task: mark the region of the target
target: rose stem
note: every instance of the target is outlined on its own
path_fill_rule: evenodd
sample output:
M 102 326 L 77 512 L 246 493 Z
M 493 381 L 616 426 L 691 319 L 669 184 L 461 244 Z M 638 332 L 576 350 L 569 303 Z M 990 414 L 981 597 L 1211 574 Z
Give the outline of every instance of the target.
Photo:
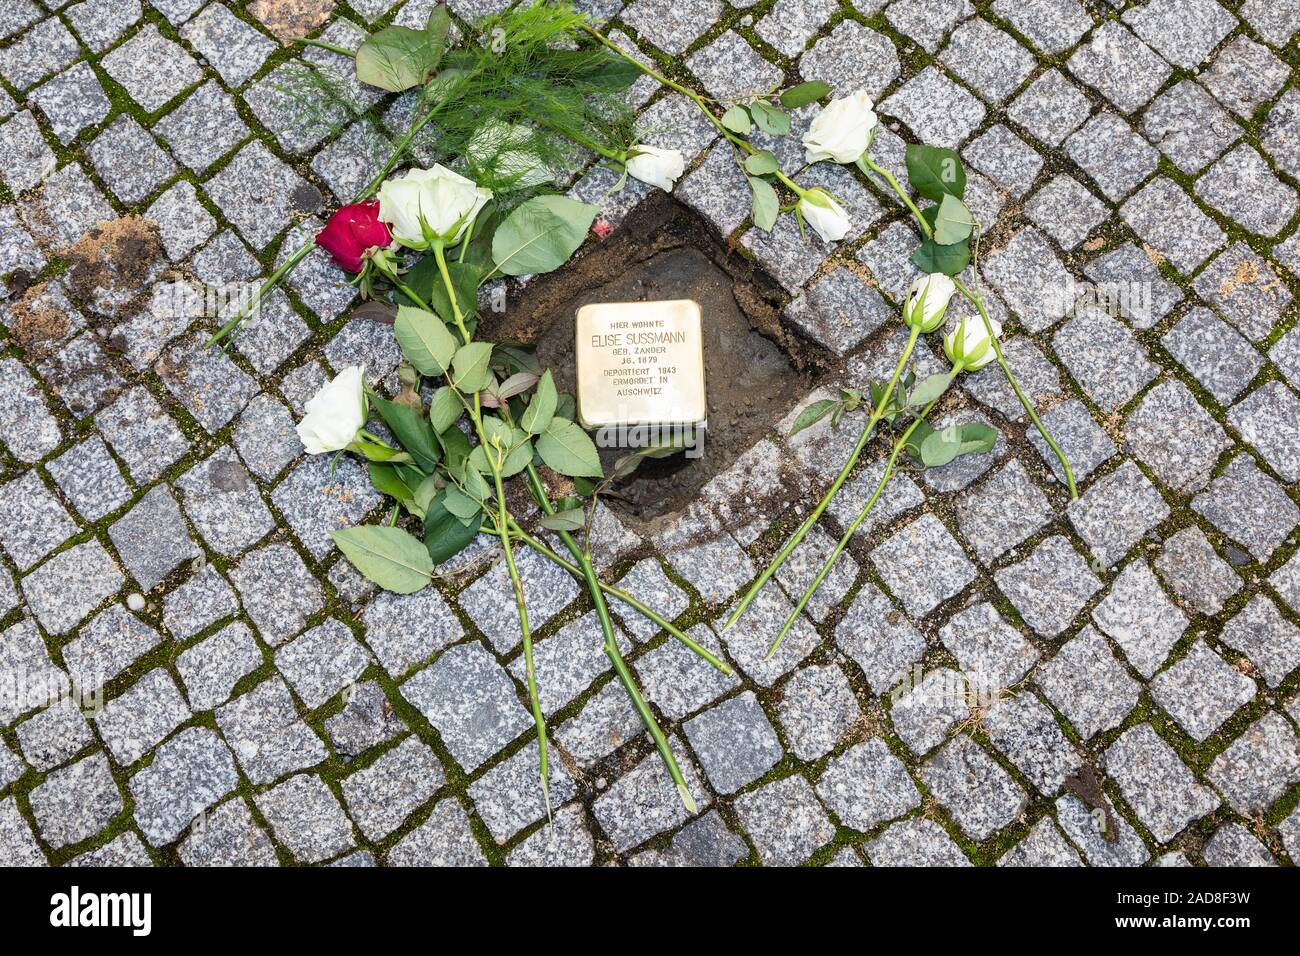
M 304 45 L 317 47 L 346 57 L 351 58 L 356 55 L 356 51 L 318 39 L 298 38 L 294 42 Z
M 559 536 L 578 565 L 596 609 L 604 637 L 604 649 L 643 723 L 650 734 L 688 812 L 693 815 L 697 812 L 697 807 L 666 738 L 627 666 L 618 647 L 606 602 L 589 554 L 580 548 L 569 532 L 560 530 Z M 553 514 L 555 509 L 535 468 L 531 463 L 525 468 L 530 488 L 539 506 L 548 514 Z
M 241 307 L 234 316 L 207 340 L 205 347 L 214 346 L 238 329 L 254 310 L 259 307 L 262 300 L 316 247 L 313 239 L 296 250 L 285 262 L 281 264 L 259 288 L 252 300 Z
M 1071 499 L 1077 499 L 1078 495 L 1075 478 L 1065 453 L 1046 427 L 1034 408 L 1031 400 L 1021 387 L 1012 371 L 995 334 L 981 294 L 970 289 L 958 278 L 953 276 L 954 285 L 976 308 L 983 322 L 997 361 L 1007 381 L 1037 430 L 1054 453 L 1061 465 Z M 927 238 L 932 238 L 932 229 L 917 207 L 892 174 L 863 155 L 860 160 L 859 169 L 864 165 L 883 179 L 908 207 Z
M 982 295 L 969 289 L 961 280 L 954 277 L 954 283 L 957 289 L 975 305 L 982 319 L 996 358 L 1008 382 L 1039 433 L 1054 453 L 1061 465 L 1071 499 L 1078 499 L 1078 493 L 1074 474 L 1066 455 L 1063 450 L 1042 421 L 1034 408 L 1031 400 L 1023 390 L 1010 368 L 997 337 L 993 332 L 990 318 L 987 313 Z
M 509 533 L 501 534 L 502 548 L 515 595 L 524 653 L 526 678 L 534 720 L 538 735 L 541 784 L 549 820 L 551 818 L 546 727 L 536 680 L 533 649 L 523 587 L 515 561 Z M 490 455 L 484 454 L 492 464 L 493 477 L 498 501 L 498 520 L 503 530 L 507 525 L 507 513 L 502 471 L 506 451 L 498 445 L 498 460 L 493 461 Z
M 684 633 L 672 623 L 625 590 L 601 581 L 599 587 L 602 592 L 625 603 L 661 628 L 720 672 L 726 675 L 734 674 L 731 666 Z M 564 558 L 538 539 L 511 521 L 512 533 L 539 553 L 579 579 L 583 578 L 582 569 Z
M 500 535 L 505 560 L 515 596 L 525 661 L 525 668 L 531 708 L 538 735 L 540 776 L 543 795 L 549 820 L 551 813 L 546 726 L 539 695 L 535 673 L 532 638 L 526 608 L 525 594 L 513 555 L 513 551 L 508 532 Z M 479 393 L 475 392 L 472 406 L 460 396 L 470 414 L 479 440 L 484 449 L 484 456 L 492 472 L 498 503 L 498 521 L 503 533 L 507 526 L 507 513 L 502 468 L 509 451 L 496 444 L 499 459 L 488 452 L 495 446 L 488 439 L 483 424 Z M 468 344 L 469 338 L 464 326 L 454 287 L 446 269 L 441 244 L 434 246 L 453 312 Z M 422 299 L 405 289 L 405 293 L 427 311 L 432 311 Z M 448 384 L 460 394 L 449 373 Z
M 915 429 L 925 418 L 937 402 L 943 397 L 943 393 L 926 405 L 895 443 L 882 474 L 872 494 L 852 523 L 845 531 L 820 569 L 810 586 L 806 589 L 774 640 L 767 653 L 766 658 L 774 656 L 785 637 L 812 596 L 820 587 L 834 564 L 847 545 L 852 536 L 874 507 L 885 486 L 893 476 L 896 459 Z M 960 370 L 961 366 L 955 366 L 949 376 L 949 383 Z
M 920 326 L 912 326 L 908 340 L 888 385 L 865 425 L 852 451 L 828 490 L 799 528 L 787 541 L 780 551 L 764 569 L 729 616 L 724 626 L 724 630 L 734 625 L 765 584 L 785 561 L 815 524 L 843 485 L 872 435 L 891 399 L 898 382 L 920 335 Z
M 457 301 L 446 260 L 443 243 L 439 240 L 432 243 L 432 249 L 444 284 L 448 292 L 455 322 L 466 344 L 470 342 L 471 336 L 465 324 L 463 315 Z

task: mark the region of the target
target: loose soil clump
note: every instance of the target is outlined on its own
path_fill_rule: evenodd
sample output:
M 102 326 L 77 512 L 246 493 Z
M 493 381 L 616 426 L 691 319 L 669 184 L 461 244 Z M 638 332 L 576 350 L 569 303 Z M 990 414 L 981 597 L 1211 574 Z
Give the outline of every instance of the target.
M 335 6 L 335 0 L 256 0 L 247 10 L 286 46 L 291 46 L 294 40 L 305 37 L 326 20 Z
M 157 276 L 163 261 L 163 249 L 159 227 L 155 222 L 137 215 L 131 215 L 101 222 L 66 250 L 71 263 L 67 276 L 70 289 L 83 306 L 106 315 L 115 316 L 122 307 L 142 292 Z

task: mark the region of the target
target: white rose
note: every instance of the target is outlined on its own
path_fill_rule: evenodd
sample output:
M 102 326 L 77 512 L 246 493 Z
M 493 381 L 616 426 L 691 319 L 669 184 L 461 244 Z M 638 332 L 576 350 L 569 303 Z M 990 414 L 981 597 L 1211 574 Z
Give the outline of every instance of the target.
M 948 333 L 944 339 L 944 351 L 955 366 L 959 364 L 967 370 L 978 370 L 993 361 L 996 357 L 984 320 L 978 315 L 964 317 L 953 331 Z M 994 337 L 999 337 L 1003 329 L 997 320 L 990 319 L 989 323 L 992 328 Z
M 460 239 L 471 220 L 492 196 L 491 190 L 480 188 L 472 181 L 440 165 L 435 165 L 428 170 L 412 169 L 402 176 L 387 180 L 377 193 L 380 204 L 379 219 L 388 224 L 395 239 L 406 247 L 418 250 L 427 249 L 435 238 L 453 246 Z
M 847 212 L 836 200 L 822 189 L 812 189 L 799 199 L 798 207 L 803 217 L 824 241 L 831 242 L 838 241 L 846 235 L 850 225 L 850 221 Z
M 805 159 L 809 165 L 829 158 L 840 164 L 852 163 L 858 160 L 866 150 L 877 121 L 871 98 L 865 91 L 860 90 L 845 98 L 834 100 L 817 114 L 802 139 L 806 152 Z
M 945 311 L 955 290 L 955 286 L 951 278 L 940 273 L 932 273 L 914 280 L 910 285 L 904 307 L 904 320 L 910 326 L 917 326 L 922 333 L 932 332 L 942 325 Z
M 667 149 L 641 144 L 633 148 L 634 155 L 627 159 L 625 166 L 628 174 L 632 177 L 666 191 L 671 191 L 676 181 L 683 173 L 685 164 L 684 157 L 680 151 L 673 149 Z
M 363 366 L 350 366 L 339 373 L 334 379 L 323 386 L 305 406 L 305 416 L 295 428 L 307 452 L 317 454 L 338 451 L 347 447 L 365 423 L 369 411 L 363 383 Z

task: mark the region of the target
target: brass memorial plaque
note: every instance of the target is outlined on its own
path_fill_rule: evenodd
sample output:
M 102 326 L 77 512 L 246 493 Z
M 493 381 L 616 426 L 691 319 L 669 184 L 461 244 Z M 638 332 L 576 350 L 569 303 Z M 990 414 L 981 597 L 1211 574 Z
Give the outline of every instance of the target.
M 693 300 L 587 304 L 578 310 L 576 321 L 577 404 L 580 423 L 588 430 L 613 425 L 702 424 L 707 417 L 700 306 Z

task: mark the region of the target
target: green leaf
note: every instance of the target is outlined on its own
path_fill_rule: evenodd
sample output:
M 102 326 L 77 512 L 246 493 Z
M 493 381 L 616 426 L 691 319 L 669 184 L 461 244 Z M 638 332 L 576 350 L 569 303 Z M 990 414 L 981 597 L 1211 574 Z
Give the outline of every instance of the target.
M 984 423 L 975 422 L 960 426 L 958 435 L 961 443 L 959 454 L 970 454 L 987 453 L 993 449 L 999 436 L 996 429 Z
M 790 114 L 762 100 L 758 100 L 751 104 L 750 111 L 756 124 L 760 130 L 771 135 L 785 135 L 790 132 L 791 124 Z
M 407 507 L 414 515 L 423 519 L 426 515 L 429 504 L 439 492 L 439 485 L 440 479 L 431 475 L 424 477 L 415 490 L 412 500 Z
M 533 448 L 525 432 L 519 431 L 517 441 L 507 440 L 501 445 L 506 454 L 501 466 L 502 478 L 508 478 L 524 470 L 532 460 Z M 472 449 L 468 460 L 471 468 L 483 475 L 491 474 L 498 457 L 497 449 L 478 445 Z
M 470 317 L 477 315 L 477 291 L 482 272 L 478 264 L 469 262 L 449 261 L 447 265 L 457 303 L 468 326 Z M 428 286 L 426 300 L 446 325 L 454 323 L 455 314 L 446 285 L 436 267 L 436 257 L 429 256 L 421 260 L 412 272 L 428 261 L 434 262 L 436 279 Z
M 407 361 L 424 375 L 436 376 L 445 375 L 451 365 L 458 343 L 441 319 L 429 312 L 406 306 L 399 306 L 394 326 L 396 339 Z
M 660 459 L 669 457 L 684 450 L 687 440 L 693 440 L 693 432 L 689 439 L 677 440 L 671 440 L 639 448 L 619 458 L 615 461 L 611 470 L 614 478 L 626 478 L 635 472 L 642 462 L 648 459 Z
M 488 385 L 491 375 L 489 364 L 493 345 L 488 342 L 472 342 L 458 348 L 452 360 L 452 380 L 457 389 L 466 395 L 480 391 Z
M 447 486 L 440 500 L 443 507 L 463 523 L 470 521 L 474 515 L 482 513 L 482 507 L 479 501 L 467 494 L 459 488 L 454 486 Z
M 390 496 L 406 506 L 414 501 L 416 487 L 404 479 L 407 473 L 401 470 L 400 466 L 386 463 L 370 462 L 369 473 L 372 485 L 382 494 Z
M 558 398 L 551 371 L 547 369 L 542 375 L 528 406 L 520 417 L 520 424 L 528 432 L 535 435 L 544 432 L 554 416 Z
M 939 431 L 932 430 L 920 443 L 918 457 L 924 467 L 940 467 L 952 461 L 956 456 L 959 446 L 958 442 L 947 437 L 944 433 L 947 429 Z
M 951 245 L 968 239 L 974 225 L 974 219 L 962 200 L 952 195 L 945 195 L 941 201 L 934 222 L 934 242 L 940 246 Z
M 931 375 L 924 379 L 914 388 L 910 391 L 907 397 L 908 406 L 923 407 L 942 396 L 953 379 L 949 375 L 940 373 Z
M 920 443 L 920 456 L 922 464 L 928 467 L 937 467 L 947 464 L 957 457 L 960 451 L 961 442 L 958 436 L 956 427 L 948 427 L 931 433 Z
M 539 382 L 539 378 L 536 374 L 529 372 L 516 372 L 500 384 L 496 390 L 496 396 L 503 402 L 530 389 Z
M 808 81 L 791 87 L 782 93 L 779 98 L 782 105 L 791 110 L 796 110 L 825 96 L 831 92 L 831 87 L 826 83 L 819 81 Z
M 506 454 L 502 467 L 502 477 L 510 477 L 522 471 L 532 461 L 532 448 L 528 434 L 521 429 L 492 416 L 484 416 L 483 421 L 484 431 L 490 443 L 497 446 Z M 478 445 L 471 451 L 469 464 L 480 473 L 489 474 L 498 456 L 497 448 Z
M 425 517 L 425 547 L 432 564 L 440 564 L 462 551 L 476 536 L 483 521 L 483 514 L 476 504 L 473 513 L 463 520 L 446 507 L 446 495 L 456 489 L 449 488 L 429 502 Z
M 932 230 L 935 228 L 938 214 L 940 206 L 936 204 L 927 206 L 921 210 L 921 218 L 927 222 Z
M 752 218 L 755 226 L 769 232 L 774 227 L 779 211 L 779 201 L 773 186 L 766 180 L 750 176 L 748 181 L 753 194 L 753 205 Z
M 921 462 L 921 446 L 929 435 L 933 434 L 934 430 L 926 421 L 922 420 L 915 422 L 905 448 L 916 461 Z
M 497 229 L 492 241 L 493 261 L 502 273 L 515 276 L 549 272 L 564 264 L 584 241 L 599 208 L 563 196 L 545 195 L 527 200 L 514 210 Z
M 576 400 L 570 393 L 560 393 L 557 400 L 555 416 L 572 421 L 576 415 Z
M 429 420 L 433 431 L 440 435 L 451 427 L 459 418 L 463 410 L 462 404 L 454 391 L 448 386 L 442 386 L 435 391 L 431 397 L 429 408 Z
M 611 477 L 619 479 L 626 478 L 633 474 L 646 457 L 633 453 L 616 458 L 611 470 Z
M 988 453 L 994 446 L 998 436 L 997 431 L 987 424 L 976 422 L 963 425 L 953 425 L 937 431 L 931 429 L 919 443 L 919 458 L 925 467 L 939 467 L 963 455 Z
M 421 470 L 427 473 L 434 471 L 441 456 L 441 448 L 430 425 L 421 412 L 403 404 L 386 400 L 376 396 L 371 398 L 371 405 L 376 409 L 405 451 L 409 453 Z
M 430 106 L 444 102 L 462 92 L 473 74 L 471 70 L 456 67 L 446 66 L 435 74 L 425 85 L 426 94 Z
M 509 211 L 494 200 L 488 202 L 479 212 L 468 245 L 462 245 L 456 259 L 474 267 L 479 273 L 481 283 L 482 277 L 494 269 L 495 264 L 492 258 L 491 245 L 496 230 L 505 218 Z
M 670 457 L 683 451 L 695 441 L 696 431 L 693 427 L 682 431 L 680 439 L 668 439 L 641 449 L 637 453 L 647 458 L 660 459 Z
M 799 432 L 811 426 L 832 413 L 840 403 L 830 399 L 824 399 L 812 403 L 805 408 L 796 419 L 788 437 L 792 437 Z
M 367 300 L 349 313 L 347 317 L 347 321 L 368 321 L 380 324 L 393 325 L 398 307 L 390 302 L 378 300 Z
M 428 584 L 434 565 L 428 551 L 420 541 L 402 529 L 376 525 L 364 525 L 331 532 L 331 536 L 342 552 L 365 577 L 386 590 L 401 594 L 414 593 Z
M 400 289 L 394 289 L 393 298 L 398 306 L 405 305 L 415 308 L 424 309 L 430 302 L 434 289 L 443 283 L 434 257 L 430 255 L 418 259 L 402 274 L 403 284 L 414 295 L 408 295 Z
M 502 468 L 502 478 L 508 478 L 520 473 L 532 462 L 534 450 L 530 435 L 516 428 L 509 447 L 509 452 Z
M 774 154 L 766 150 L 762 150 L 747 157 L 744 162 L 744 166 L 747 172 L 755 177 L 775 172 L 779 168 L 779 164 Z
M 483 423 L 484 432 L 489 442 L 500 442 L 504 447 L 509 448 L 512 436 L 512 427 L 502 419 L 492 416 L 483 416 Z
M 451 26 L 451 20 L 446 6 L 439 2 L 430 10 L 424 29 L 427 42 L 436 55 L 434 66 L 437 66 L 446 50 Z
M 463 469 L 458 477 L 464 491 L 471 500 L 482 503 L 481 507 L 488 507 L 494 496 L 494 486 L 487 481 L 485 477 L 470 464 L 467 456 Z
M 746 135 L 750 133 L 753 127 L 753 122 L 749 112 L 744 106 L 736 105 L 729 108 L 723 115 L 721 119 L 722 124 L 729 130 L 741 135 Z
M 390 26 L 367 37 L 356 53 L 355 64 L 357 80 L 391 92 L 401 92 L 423 84 L 440 59 L 441 51 L 431 42 L 432 38 L 426 31 L 400 26 Z
M 523 372 L 540 377 L 543 371 L 534 346 L 516 342 L 497 342 L 493 349 L 492 366 L 510 375 Z
M 900 410 L 901 389 L 895 388 L 890 395 L 888 403 L 884 406 L 883 415 L 884 419 L 892 424 Z M 870 397 L 873 406 L 880 408 L 888 385 L 883 381 L 874 381 L 869 384 Z
M 541 518 L 540 523 L 544 528 L 556 531 L 577 531 L 582 529 L 586 522 L 586 515 L 584 509 L 580 507 L 576 507 L 559 511 Z
M 920 195 L 934 202 L 940 202 L 946 194 L 962 200 L 966 183 L 966 174 L 958 154 L 950 149 L 924 145 L 910 144 L 906 147 L 906 165 L 909 182 Z
M 949 245 L 941 245 L 928 238 L 923 240 L 920 246 L 911 257 L 911 262 L 925 273 L 940 273 L 950 276 L 959 275 L 970 262 L 969 242 L 965 240 Z
M 547 427 L 536 439 L 536 450 L 546 465 L 558 473 L 572 477 L 600 477 L 602 473 L 598 452 L 590 437 L 572 421 L 554 416 Z
M 575 78 L 597 90 L 615 93 L 623 91 L 632 85 L 643 74 L 637 64 L 620 56 L 611 56 L 603 62 L 599 62 L 594 68 L 576 71 Z
M 444 452 L 444 465 L 450 471 L 456 474 L 470 454 L 470 447 L 467 435 L 454 425 L 438 433 L 439 440 Z

